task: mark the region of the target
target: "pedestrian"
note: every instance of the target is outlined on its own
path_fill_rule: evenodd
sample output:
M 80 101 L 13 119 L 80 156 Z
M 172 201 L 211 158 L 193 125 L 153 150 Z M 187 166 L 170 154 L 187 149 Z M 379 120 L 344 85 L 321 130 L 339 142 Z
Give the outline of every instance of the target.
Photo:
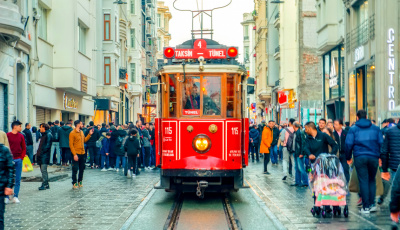
M 360 211 L 363 214 L 367 214 L 371 212 L 375 212 L 377 209 L 375 205 L 376 185 L 375 180 L 378 168 L 381 147 L 383 143 L 383 136 L 381 130 L 376 126 L 372 124 L 370 120 L 367 119 L 367 113 L 364 109 L 357 112 L 357 121 L 355 126 L 351 127 L 347 135 L 345 143 L 346 143 L 346 156 L 347 160 L 351 161 L 353 155 L 354 157 L 354 164 L 357 171 L 363 207 Z
M 279 133 L 280 134 L 278 129 L 276 126 L 275 121 L 271 120 L 270 122 L 274 123 L 273 124 L 272 132 L 273 138 L 272 136 L 272 141 L 270 149 L 270 153 L 271 161 L 272 165 L 278 165 L 278 150 L 277 146 L 279 137 Z
M 382 179 L 386 180 L 384 183 L 389 186 L 384 186 L 384 194 L 378 198 L 378 204 L 381 205 L 384 201 L 389 191 L 390 187 L 390 183 L 395 175 L 398 167 L 400 164 L 400 122 L 397 125 L 387 129 L 385 132 L 385 136 L 384 141 L 381 152 L 380 157 L 382 161 Z
M 304 148 L 305 142 L 305 137 L 303 133 L 302 132 L 300 123 L 296 122 L 295 122 L 293 127 L 295 132 L 294 133 L 294 139 L 293 137 L 294 142 L 293 146 L 294 150 L 295 176 L 295 183 L 290 186 L 307 187 L 308 187 L 308 177 L 305 168 Z
M 66 124 L 59 129 L 59 144 L 61 149 L 62 155 L 62 164 L 65 166 L 72 162 L 71 161 L 72 156 L 69 143 L 69 136 L 72 130 L 73 130 L 72 125 L 72 123 L 68 121 Z
M 259 142 L 260 138 L 259 139 L 260 134 L 258 130 L 256 129 L 258 128 L 257 125 L 252 125 L 250 128 L 249 135 L 249 139 L 250 143 L 249 144 L 250 148 L 249 152 L 251 156 L 252 160 L 253 163 L 255 159 L 254 155 L 256 155 L 256 160 L 258 164 L 259 160 L 259 156 L 258 147 L 260 144 Z
M 264 120 L 262 120 L 260 124 L 258 126 L 258 130 L 260 135 L 259 136 L 259 140 L 258 144 L 259 142 L 258 149 L 258 153 L 260 153 L 260 149 L 261 143 L 262 133 L 264 129 L 264 128 L 266 125 L 266 121 Z M 260 157 L 263 157 L 263 154 L 260 154 Z
M 293 144 L 294 130 L 293 125 L 295 121 L 296 120 L 292 118 L 290 119 L 289 120 L 289 127 L 285 128 L 285 138 L 283 144 L 283 163 L 282 161 L 283 167 L 283 171 L 284 175 L 282 180 L 286 180 L 286 179 L 288 175 L 292 170 L 288 167 L 292 168 L 293 163 L 290 161 L 292 161 L 293 149 Z
M 59 128 L 60 130 L 59 122 L 60 121 L 56 120 L 50 130 L 51 130 L 52 138 L 53 138 L 52 143 L 52 145 L 50 155 L 50 166 L 54 163 L 53 159 L 54 153 L 54 151 L 56 151 L 57 165 L 61 165 L 61 154 L 59 142 Z
M 24 135 L 26 144 L 26 148 L 27 154 L 31 162 L 33 162 L 33 142 L 31 128 L 30 122 L 25 124 L 25 128 L 22 132 L 26 135 Z
M 323 132 L 326 127 L 326 123 L 327 123 L 326 119 L 322 118 L 321 118 L 318 123 L 318 131 L 319 131 Z
M 345 149 L 346 147 L 345 142 L 347 135 L 347 131 L 343 129 L 343 121 L 340 119 L 336 119 L 334 122 L 334 131 L 333 133 L 334 139 L 338 145 L 338 157 L 342 166 L 346 180 L 348 183 L 350 180 L 350 171 L 349 173 L 350 168 L 347 162 L 346 157 L 346 153 Z
M 90 138 L 94 131 L 90 130 L 87 136 L 85 137 L 82 130 L 80 129 L 84 126 L 80 120 L 76 120 L 74 123 L 75 129 L 70 132 L 69 139 L 70 149 L 72 153 L 73 157 L 72 170 L 72 179 L 73 189 L 77 189 L 79 187 L 83 187 L 83 182 L 82 184 L 85 165 L 86 158 L 85 154 L 84 143 L 86 143 Z M 77 180 L 76 176 L 78 172 L 79 169 L 79 175 Z
M 286 132 L 283 125 L 279 125 L 279 135 L 277 147 L 279 160 L 283 161 L 283 143 L 285 139 L 285 132 Z
M 145 169 L 151 169 L 150 166 L 150 151 L 151 145 L 150 140 L 150 136 L 148 128 L 149 128 L 149 123 L 147 123 L 146 122 L 145 127 L 142 131 L 143 135 L 143 140 L 144 154 L 145 158 L 144 159 L 144 165 Z
M 151 166 L 154 170 L 156 167 L 155 150 L 155 128 L 153 123 L 150 123 L 149 133 L 151 138 L 150 137 L 151 151 Z
M 101 141 L 102 145 L 100 151 L 101 159 L 100 166 L 102 170 L 100 171 L 108 171 L 110 168 L 109 160 L 110 150 L 110 144 L 111 132 L 108 132 L 104 133 L 104 132 L 102 133 L 103 139 L 101 136 L 99 140 L 102 139 Z
M 12 129 L 12 131 L 6 134 L 10 145 L 11 154 L 12 153 L 15 166 L 15 172 L 16 176 L 15 179 L 15 183 L 14 196 L 12 200 L 8 200 L 11 202 L 18 203 L 20 203 L 19 199 L 18 199 L 20 187 L 21 178 L 22 170 L 22 162 L 26 154 L 26 146 L 25 142 L 24 137 L 21 133 L 22 129 L 21 127 L 22 123 L 21 122 L 17 120 L 18 121 L 13 121 L 11 125 Z
M 351 126 L 350 127 L 350 122 L 345 122 L 345 131 L 348 132 L 349 131 Z
M 122 172 L 125 168 L 126 160 L 125 155 L 124 140 L 127 135 L 125 130 L 121 127 L 119 127 L 119 129 L 112 133 L 114 134 L 111 135 L 116 135 L 117 137 L 115 143 L 114 149 L 114 153 L 116 156 L 116 172 L 120 172 L 119 171 L 120 166 L 122 166 Z
M 89 152 L 90 161 L 89 162 L 90 165 L 89 165 L 92 169 L 97 168 L 99 168 L 99 161 L 100 161 L 98 153 L 98 148 L 96 147 L 96 143 L 97 141 L 100 137 L 99 131 L 96 125 L 95 127 L 93 121 L 89 121 L 89 126 L 85 134 L 86 137 L 91 130 L 92 132 L 92 134 L 90 138 L 86 143 L 87 147 L 87 149 Z
M 381 131 L 382 131 L 383 136 L 385 136 L 386 133 L 388 129 L 389 129 L 394 126 L 396 126 L 395 122 L 393 118 L 389 118 L 385 120 L 387 121 L 386 122 L 384 126 Z
M 42 186 L 37 189 L 42 190 L 50 189 L 48 181 L 48 177 L 47 166 L 49 165 L 50 161 L 50 153 L 52 146 L 52 135 L 49 129 L 51 128 L 47 125 L 49 124 L 42 123 L 40 126 L 40 131 L 41 135 L 40 142 L 37 153 L 37 164 L 39 165 L 42 175 Z
M 11 196 L 13 193 L 13 188 L 15 180 L 15 169 L 12 155 L 10 152 L 9 148 L 7 148 L 4 144 L 0 143 L 0 230 L 4 230 L 4 222 L 5 205 L 9 200 L 4 196 Z
M 37 163 L 36 158 L 37 156 L 36 155 L 39 144 L 39 140 L 40 136 L 37 132 L 37 129 L 34 125 L 31 130 L 32 134 L 33 146 L 33 160 L 32 165 L 35 165 L 36 161 Z
M 305 131 L 308 136 L 307 137 L 305 141 L 304 153 L 304 157 L 305 156 L 311 160 L 311 163 L 314 163 L 316 158 L 322 153 L 324 153 L 336 155 L 336 154 L 338 150 L 338 146 L 336 142 L 327 134 L 323 132 L 318 131 L 316 126 L 314 122 L 307 122 L 305 126 Z M 329 151 L 329 147 L 331 147 L 332 151 Z M 299 157 L 303 157 L 301 154 Z
M 0 144 L 2 144 L 9 148 L 10 148 L 10 147 L 7 135 L 5 132 L 0 130 Z
M 110 128 L 111 136 L 110 140 L 109 159 L 110 166 L 108 170 L 112 171 L 113 170 L 117 170 L 115 169 L 116 161 L 116 156 L 114 152 L 114 148 L 115 148 L 116 141 L 118 137 L 115 126 L 111 126 Z
M 400 211 L 400 173 L 398 173 L 400 170 L 400 164 L 393 174 L 391 175 L 394 175 L 392 187 L 391 192 L 391 200 L 389 205 L 390 215 L 392 222 L 392 229 L 398 229 L 397 223 L 398 224 L 399 223 Z
M 105 133 L 109 132 L 109 131 L 106 126 L 106 123 L 102 123 L 100 131 L 100 135 L 104 135 L 102 134 Z
M 138 133 L 136 129 L 132 129 L 130 132 L 129 137 L 125 143 L 124 147 L 127 153 L 128 159 L 128 175 L 133 178 L 132 179 L 136 176 L 135 173 L 137 171 L 136 166 L 137 168 L 137 160 L 139 156 L 139 153 L 141 150 L 139 139 L 137 136 Z
M 264 155 L 264 174 L 270 175 L 269 174 L 267 167 L 270 159 L 270 155 L 269 150 L 271 146 L 273 136 L 272 131 L 273 125 L 273 121 L 268 122 L 268 126 L 265 126 L 262 132 L 262 136 L 260 146 L 260 153 Z

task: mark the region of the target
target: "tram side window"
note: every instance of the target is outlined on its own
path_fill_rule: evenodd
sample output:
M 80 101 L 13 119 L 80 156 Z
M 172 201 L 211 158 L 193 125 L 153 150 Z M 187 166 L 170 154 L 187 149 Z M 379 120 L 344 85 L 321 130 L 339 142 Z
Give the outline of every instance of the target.
M 172 74 L 170 74 L 169 77 L 169 117 L 176 117 L 177 115 L 177 102 L 176 85 L 177 82 L 175 76 Z
M 234 77 L 232 76 L 228 76 L 227 81 L 227 117 L 233 117 L 234 111 L 234 92 L 235 88 L 234 83 Z
M 183 84 L 183 99 L 182 97 L 183 113 L 181 114 L 186 115 L 199 116 L 200 114 L 200 77 L 196 76 L 188 76 Z
M 221 115 L 221 77 L 208 76 L 204 76 L 203 79 L 203 115 Z

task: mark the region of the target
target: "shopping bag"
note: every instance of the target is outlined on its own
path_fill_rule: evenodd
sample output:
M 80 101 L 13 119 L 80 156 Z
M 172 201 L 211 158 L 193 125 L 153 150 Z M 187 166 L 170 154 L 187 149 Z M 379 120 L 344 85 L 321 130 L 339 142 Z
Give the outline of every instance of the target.
M 24 172 L 28 172 L 33 171 L 33 167 L 30 160 L 28 156 L 25 156 L 22 163 L 23 163 L 23 166 L 22 171 Z
M 349 190 L 350 192 L 359 193 L 359 182 L 356 169 L 354 166 L 350 179 L 349 186 Z M 376 176 L 376 196 L 381 196 L 383 193 L 383 184 L 380 171 L 378 168 Z

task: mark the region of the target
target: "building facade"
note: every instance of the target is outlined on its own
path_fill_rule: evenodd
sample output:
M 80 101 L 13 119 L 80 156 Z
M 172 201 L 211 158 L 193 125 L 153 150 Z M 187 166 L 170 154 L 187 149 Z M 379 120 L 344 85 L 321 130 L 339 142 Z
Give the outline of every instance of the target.
M 157 1 L 157 16 L 156 20 L 157 20 L 156 24 L 157 28 L 157 60 L 162 61 L 164 60 L 163 49 L 164 47 L 168 47 L 171 39 L 171 35 L 169 31 L 169 22 L 172 18 L 172 15 L 170 11 L 168 6 L 165 6 L 163 1 Z

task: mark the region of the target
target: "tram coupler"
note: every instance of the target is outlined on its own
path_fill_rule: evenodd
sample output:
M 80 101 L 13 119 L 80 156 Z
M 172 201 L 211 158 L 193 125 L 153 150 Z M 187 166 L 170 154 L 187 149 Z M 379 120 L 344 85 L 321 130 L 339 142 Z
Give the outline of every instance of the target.
M 208 186 L 208 182 L 206 181 L 197 181 L 198 186 L 197 188 L 196 195 L 201 198 L 204 198 L 204 194 L 205 190 Z

